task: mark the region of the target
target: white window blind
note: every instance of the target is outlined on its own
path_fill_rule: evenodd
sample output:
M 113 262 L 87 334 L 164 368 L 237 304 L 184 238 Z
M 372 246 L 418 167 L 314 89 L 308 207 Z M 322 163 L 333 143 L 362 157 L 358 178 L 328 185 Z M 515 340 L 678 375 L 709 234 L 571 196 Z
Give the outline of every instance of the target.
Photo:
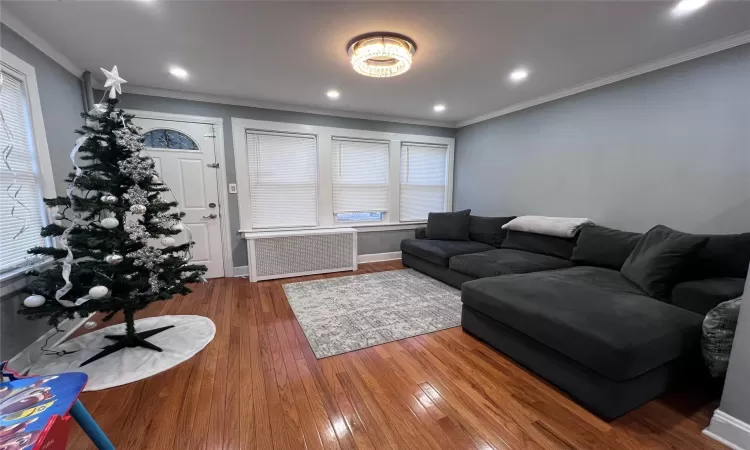
M 3 81 L 0 91 L 0 105 L 7 129 L 0 126 L 0 151 L 4 151 L 10 170 L 0 158 L 0 273 L 21 267 L 28 256 L 27 250 L 35 246 L 44 245 L 44 240 L 40 236 L 40 229 L 46 222 L 42 215 L 47 213 L 42 204 L 42 195 L 38 180 L 38 171 L 36 155 L 32 143 L 29 111 L 26 99 L 24 83 L 9 73 L 2 71 Z M 18 234 L 25 226 L 26 230 Z
M 400 221 L 405 222 L 426 220 L 429 212 L 442 212 L 446 210 L 447 202 L 447 173 L 448 157 L 447 146 L 432 145 L 411 143 L 402 143 L 400 169 Z
M 247 132 L 247 151 L 249 171 L 251 222 L 253 228 L 276 228 L 306 226 L 316 226 L 318 222 L 317 205 L 317 148 L 315 136 L 259 132 Z
M 388 199 L 389 142 L 360 140 L 347 138 L 332 138 L 332 170 L 333 210 L 334 214 L 370 212 L 386 212 Z

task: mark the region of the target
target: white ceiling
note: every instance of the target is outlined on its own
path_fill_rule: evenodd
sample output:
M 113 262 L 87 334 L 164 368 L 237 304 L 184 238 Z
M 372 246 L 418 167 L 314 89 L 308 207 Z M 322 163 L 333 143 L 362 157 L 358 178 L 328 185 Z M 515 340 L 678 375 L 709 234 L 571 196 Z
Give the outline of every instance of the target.
M 75 64 L 99 75 L 99 67 L 109 68 L 116 64 L 130 85 L 175 90 L 280 104 L 455 123 L 527 102 L 718 40 L 750 29 L 750 1 L 716 1 L 687 17 L 675 19 L 668 13 L 674 1 L 631 1 L 403 2 L 315 2 L 169 1 L 156 0 L 105 2 L 5 2 L 3 7 Z M 361 33 L 386 30 L 411 36 L 419 46 L 410 72 L 390 79 L 371 79 L 354 73 L 348 62 L 344 48 L 349 39 Z M 516 86 L 508 82 L 507 73 L 521 64 L 532 72 L 527 81 Z M 190 72 L 189 81 L 181 81 L 166 73 L 170 64 L 180 65 Z M 335 103 L 325 96 L 326 90 L 336 87 L 342 95 Z M 440 115 L 432 111 L 434 103 L 445 103 L 448 109 Z

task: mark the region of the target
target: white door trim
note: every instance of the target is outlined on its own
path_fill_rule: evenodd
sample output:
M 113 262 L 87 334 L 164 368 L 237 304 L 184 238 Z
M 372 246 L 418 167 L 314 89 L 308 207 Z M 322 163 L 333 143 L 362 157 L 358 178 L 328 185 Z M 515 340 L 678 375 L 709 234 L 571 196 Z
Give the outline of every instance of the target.
M 188 115 L 129 109 L 125 111 L 139 118 L 210 124 L 214 126 L 216 156 L 219 167 L 217 180 L 220 206 L 220 220 L 223 263 L 224 277 L 234 277 L 234 265 L 232 257 L 231 236 L 229 218 L 229 200 L 227 184 L 226 162 L 224 144 L 223 119 L 218 117 L 212 117 Z

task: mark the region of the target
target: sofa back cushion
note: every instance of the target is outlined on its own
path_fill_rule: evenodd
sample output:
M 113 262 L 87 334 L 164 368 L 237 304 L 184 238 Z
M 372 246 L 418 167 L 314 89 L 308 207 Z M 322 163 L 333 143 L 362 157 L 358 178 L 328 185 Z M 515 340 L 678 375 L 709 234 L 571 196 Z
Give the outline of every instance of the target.
M 750 264 L 750 233 L 728 235 L 699 235 L 708 238 L 708 242 L 693 258 L 685 275 L 686 280 L 695 280 L 719 277 L 725 277 L 746 278 Z
M 455 212 L 435 213 L 428 213 L 427 232 L 427 239 L 440 240 L 469 241 L 469 221 L 470 209 Z
M 644 234 L 623 231 L 596 225 L 590 224 L 582 227 L 570 260 L 578 264 L 597 266 L 619 270 Z
M 565 259 L 570 259 L 575 243 L 575 238 L 569 239 L 552 236 L 513 230 L 508 230 L 508 233 L 500 248 L 518 250 L 546 255 L 553 256 Z
M 658 225 L 646 233 L 640 240 L 621 268 L 621 274 L 639 287 L 649 295 L 661 300 L 668 300 L 673 287 L 680 280 L 692 257 L 705 245 L 708 239 L 704 237 L 680 232 L 669 228 L 663 225 Z
M 501 228 L 503 225 L 515 218 L 515 216 L 505 217 L 486 217 L 469 215 L 469 239 L 475 241 L 491 245 L 499 248 L 507 235 L 507 231 Z

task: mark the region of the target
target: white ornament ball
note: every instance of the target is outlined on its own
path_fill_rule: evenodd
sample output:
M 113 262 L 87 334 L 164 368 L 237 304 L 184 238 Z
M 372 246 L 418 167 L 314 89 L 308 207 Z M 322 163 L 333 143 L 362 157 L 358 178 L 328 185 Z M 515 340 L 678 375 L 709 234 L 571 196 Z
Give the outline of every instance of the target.
M 32 295 L 27 297 L 26 297 L 23 302 L 26 307 L 35 308 L 33 307 L 38 307 L 44 304 L 46 300 L 44 296 L 40 295 Z
M 113 204 L 117 202 L 117 197 L 113 195 L 109 194 L 105 195 L 104 195 L 99 199 L 103 202 L 109 204 Z
M 56 213 L 54 216 L 54 220 L 62 220 L 64 219 L 64 215 L 60 213 Z
M 133 276 L 129 274 L 127 274 L 122 277 L 126 280 L 132 280 Z
M 157 217 L 153 217 L 150 221 L 151 224 L 156 224 L 160 223 L 160 219 Z
M 136 205 L 132 205 L 129 209 L 131 213 L 141 215 L 145 213 L 147 209 L 145 205 L 142 205 L 138 204 Z
M 111 229 L 116 228 L 119 224 L 119 220 L 113 217 L 109 217 L 101 220 L 101 226 L 107 229 Z
M 101 298 L 108 294 L 108 288 L 104 286 L 100 285 L 98 285 L 91 288 L 90 289 L 88 293 L 90 297 L 95 298 Z
M 185 227 L 184 226 L 182 223 L 177 223 L 171 227 L 171 230 L 176 231 L 183 231 Z
M 84 323 L 83 327 L 87 329 L 92 329 L 96 327 L 97 325 L 97 323 L 93 321 L 88 321 Z
M 109 264 L 114 265 L 120 264 L 123 260 L 123 256 L 119 254 L 110 254 L 105 256 L 104 260 Z
M 176 242 L 174 238 L 172 237 L 165 237 L 160 240 L 161 244 L 167 247 L 169 247 L 174 246 Z
M 155 183 L 161 183 L 160 178 L 156 175 L 152 175 L 151 179 L 151 183 L 157 184 Z

